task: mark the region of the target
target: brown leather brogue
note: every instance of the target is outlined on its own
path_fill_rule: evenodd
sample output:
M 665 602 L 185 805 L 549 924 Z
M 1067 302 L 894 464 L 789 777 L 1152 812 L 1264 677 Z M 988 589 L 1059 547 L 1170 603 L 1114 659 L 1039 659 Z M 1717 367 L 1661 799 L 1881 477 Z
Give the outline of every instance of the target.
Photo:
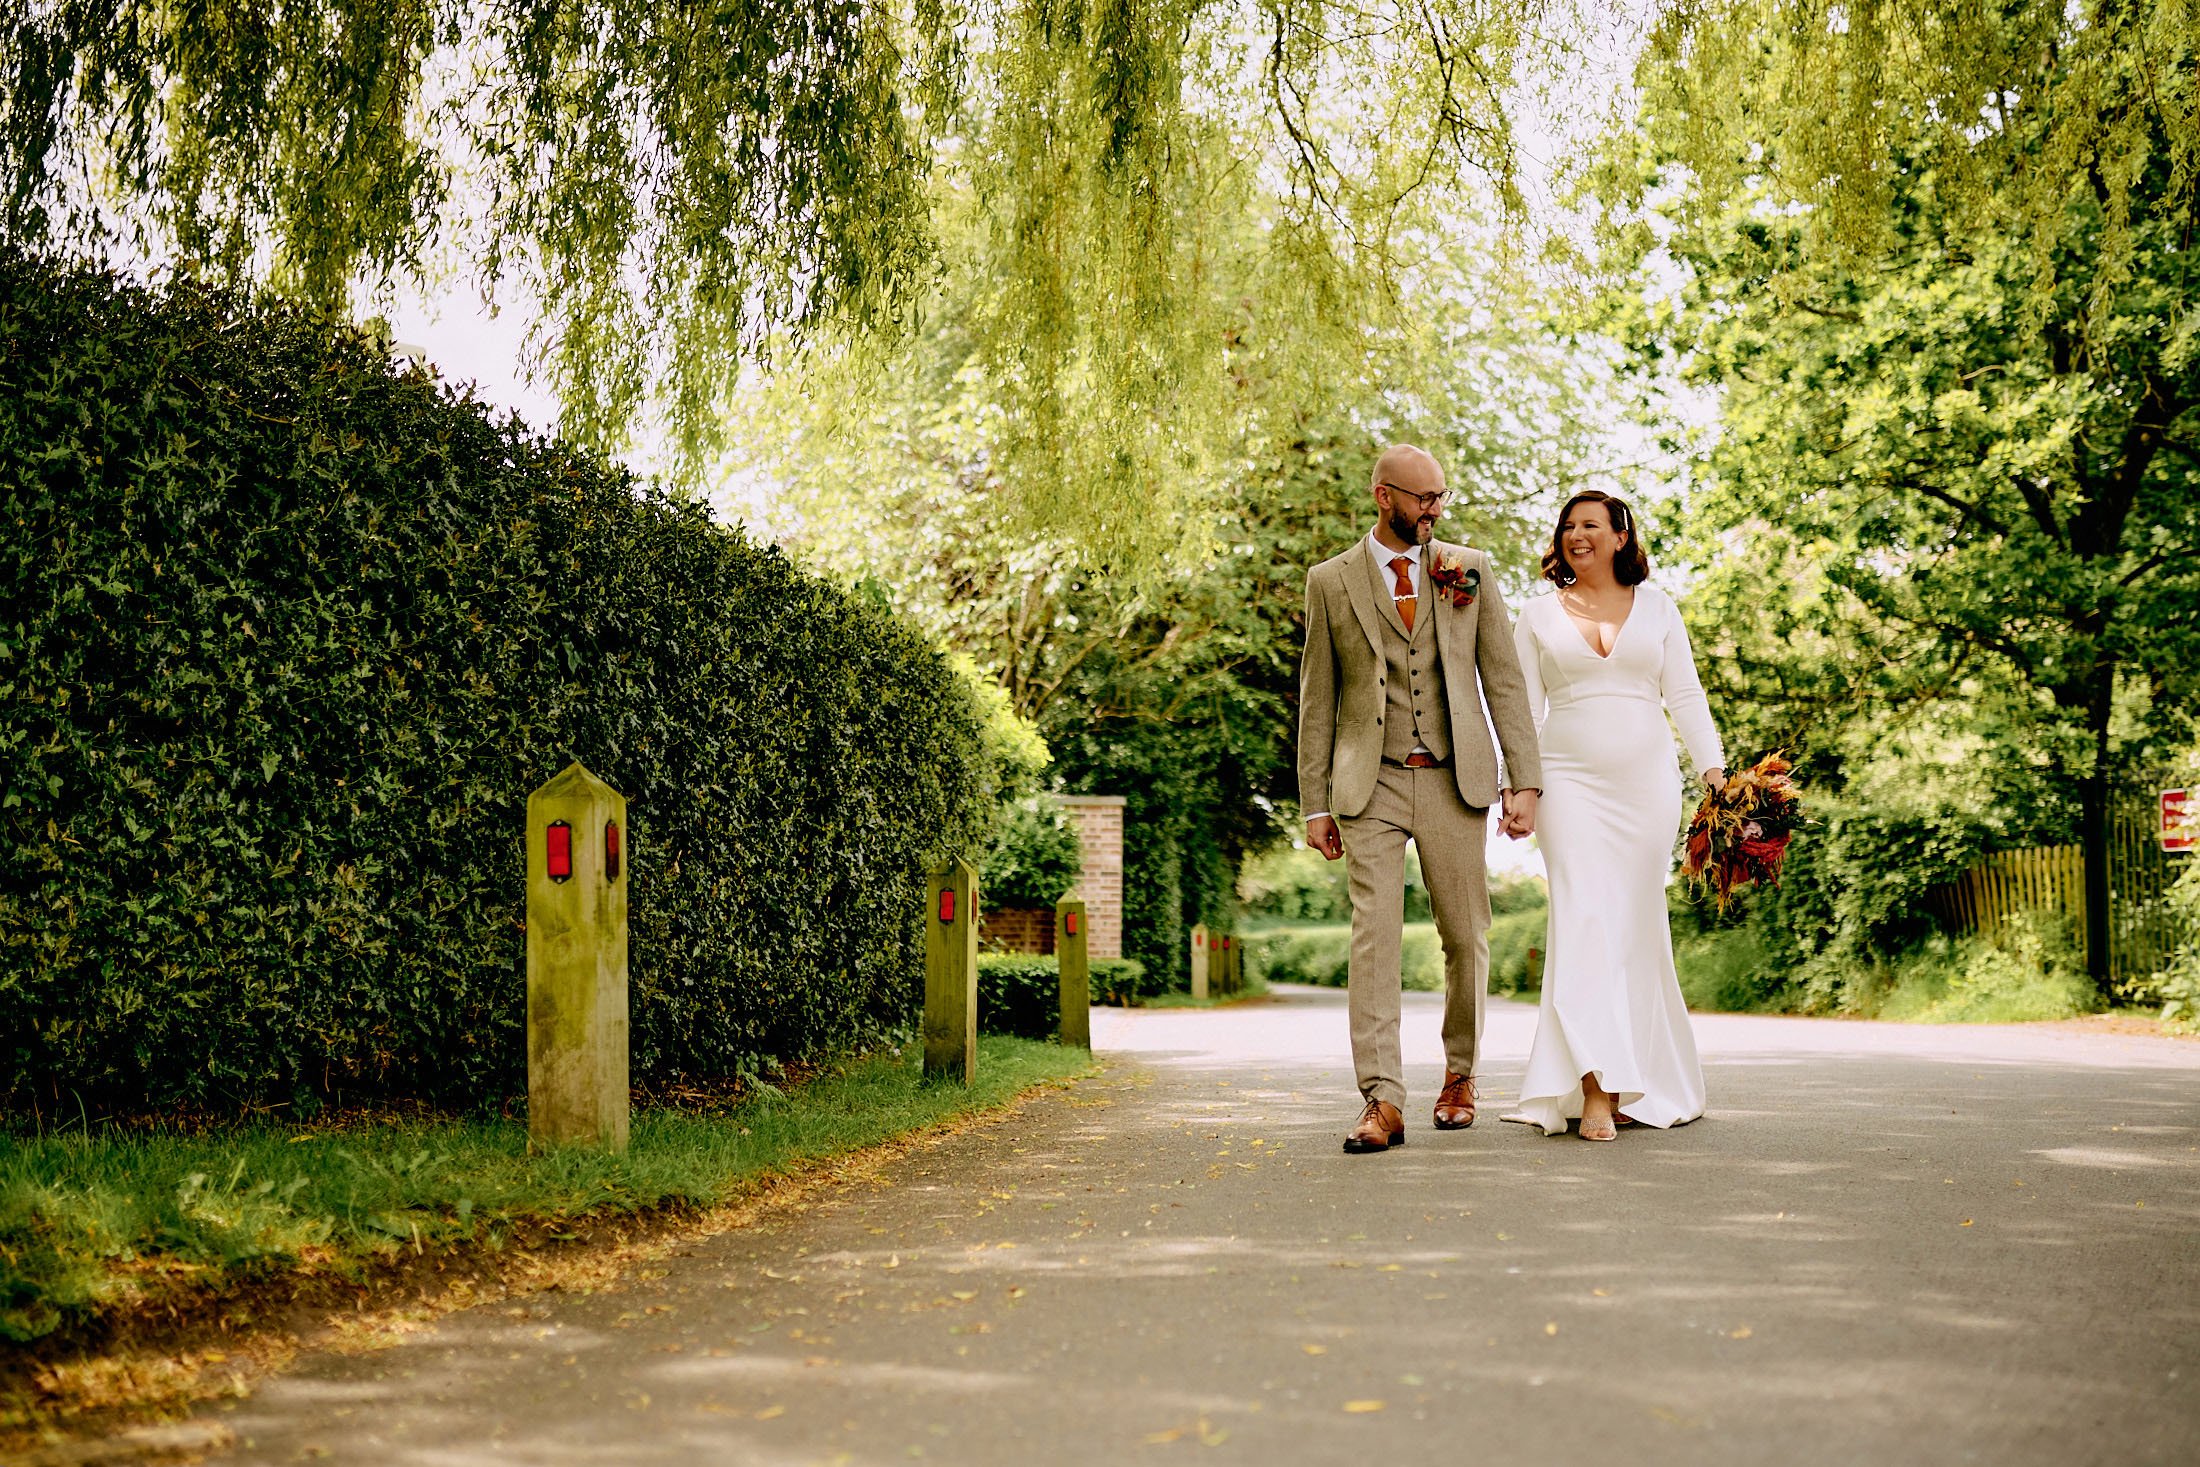
M 1382 1151 L 1405 1144 L 1402 1115 L 1398 1108 L 1380 1100 L 1369 1099 L 1358 1121 L 1343 1143 L 1344 1152 L 1355 1154 Z
M 1443 1085 L 1434 1107 L 1433 1124 L 1439 1130 L 1465 1129 L 1473 1124 L 1476 1114 L 1476 1090 L 1473 1080 L 1467 1076 L 1447 1071 Z

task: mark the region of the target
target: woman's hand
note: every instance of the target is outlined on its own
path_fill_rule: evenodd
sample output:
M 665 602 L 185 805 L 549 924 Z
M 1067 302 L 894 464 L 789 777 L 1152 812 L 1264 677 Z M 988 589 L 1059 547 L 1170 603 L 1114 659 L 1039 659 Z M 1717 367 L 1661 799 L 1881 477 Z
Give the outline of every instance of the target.
M 1724 793 L 1728 782 L 1724 767 L 1714 767 L 1703 772 L 1702 778 L 1706 786 L 1714 793 Z

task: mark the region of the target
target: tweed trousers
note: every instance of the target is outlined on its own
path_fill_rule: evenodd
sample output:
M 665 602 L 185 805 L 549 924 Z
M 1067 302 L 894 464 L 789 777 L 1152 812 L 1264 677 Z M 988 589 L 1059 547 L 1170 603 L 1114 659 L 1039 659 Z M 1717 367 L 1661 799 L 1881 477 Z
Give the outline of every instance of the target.
M 1345 847 L 1352 907 L 1348 1002 L 1352 1049 L 1358 1087 L 1364 1097 L 1402 1107 L 1406 1099 L 1400 1041 L 1402 941 L 1405 853 L 1409 838 L 1416 845 L 1444 955 L 1445 995 L 1441 1034 L 1449 1069 L 1474 1076 L 1487 987 L 1490 910 L 1485 867 L 1486 809 L 1466 805 L 1450 768 L 1409 769 L 1384 765 L 1366 810 L 1338 822 Z

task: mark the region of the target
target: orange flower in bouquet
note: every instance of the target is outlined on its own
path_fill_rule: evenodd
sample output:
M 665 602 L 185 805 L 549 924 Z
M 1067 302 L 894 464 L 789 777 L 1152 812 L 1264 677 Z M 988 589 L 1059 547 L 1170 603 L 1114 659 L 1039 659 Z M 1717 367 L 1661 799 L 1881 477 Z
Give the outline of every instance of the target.
M 1708 890 L 1718 910 L 1723 914 L 1736 891 L 1753 884 L 1778 886 L 1781 864 L 1802 818 L 1801 795 L 1791 776 L 1792 765 L 1774 751 L 1729 779 L 1724 788 L 1708 793 L 1692 817 L 1685 841 L 1681 874 Z

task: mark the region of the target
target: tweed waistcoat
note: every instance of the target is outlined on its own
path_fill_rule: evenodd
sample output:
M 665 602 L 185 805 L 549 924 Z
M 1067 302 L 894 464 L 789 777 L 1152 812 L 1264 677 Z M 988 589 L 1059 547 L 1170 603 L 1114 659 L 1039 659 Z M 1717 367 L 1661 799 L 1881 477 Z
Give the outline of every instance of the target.
M 1433 628 L 1436 607 L 1433 596 L 1421 595 L 1411 638 L 1388 615 L 1382 619 L 1385 699 L 1382 758 L 1401 764 L 1418 743 L 1444 762 L 1452 758 L 1452 736 L 1444 670 Z

